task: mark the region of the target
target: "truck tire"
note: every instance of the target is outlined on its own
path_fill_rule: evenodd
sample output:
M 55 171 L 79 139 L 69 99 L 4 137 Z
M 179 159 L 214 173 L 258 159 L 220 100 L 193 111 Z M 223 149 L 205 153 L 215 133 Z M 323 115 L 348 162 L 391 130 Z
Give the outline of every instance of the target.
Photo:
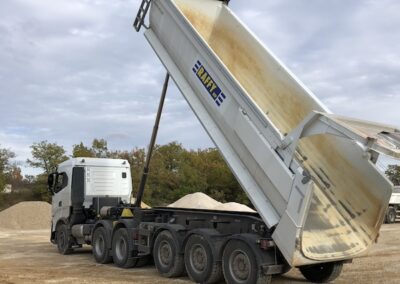
M 155 241 L 153 250 L 153 254 L 155 265 L 160 275 L 170 278 L 174 277 L 178 277 L 184 274 L 184 259 L 182 254 L 180 254 L 177 246 L 172 235 L 169 231 L 165 230 L 160 233 L 157 237 Z
M 223 274 L 227 283 L 234 284 L 243 284 L 260 283 L 259 279 L 264 279 L 268 282 L 271 282 L 271 277 L 261 277 L 258 264 L 255 256 L 252 250 L 245 242 L 238 240 L 230 240 L 226 246 L 223 253 Z
M 342 270 L 343 264 L 342 262 L 333 262 L 329 263 L 326 263 L 314 265 L 298 267 L 303 276 L 309 281 L 315 283 L 327 283 L 332 281 L 336 279 L 340 274 Z
M 196 235 L 191 235 L 186 244 L 184 258 L 186 270 L 190 279 L 195 282 L 198 283 L 210 284 L 218 282 L 222 279 L 222 267 L 220 262 L 216 262 L 214 259 L 213 253 L 210 245 L 206 239 L 203 236 L 194 234 Z
M 396 219 L 396 215 L 397 213 L 395 209 L 396 208 L 390 207 L 389 207 L 386 214 L 385 219 L 385 223 L 390 224 L 395 223 Z
M 130 256 L 131 248 L 129 244 L 129 241 L 128 232 L 126 228 L 119 228 L 114 234 L 112 241 L 112 252 L 114 264 L 119 267 L 124 268 L 130 268 L 135 267 L 138 261 L 138 258 L 131 258 Z
M 57 227 L 56 232 L 57 244 L 57 248 L 59 253 L 65 255 L 69 254 L 73 252 L 72 245 L 72 239 L 67 226 L 68 225 L 62 224 Z
M 97 263 L 104 264 L 106 264 L 112 262 L 112 258 L 110 254 L 109 250 L 107 246 L 107 233 L 105 228 L 103 227 L 99 227 L 97 228 L 96 228 L 93 234 L 92 241 L 92 251 L 95 259 Z

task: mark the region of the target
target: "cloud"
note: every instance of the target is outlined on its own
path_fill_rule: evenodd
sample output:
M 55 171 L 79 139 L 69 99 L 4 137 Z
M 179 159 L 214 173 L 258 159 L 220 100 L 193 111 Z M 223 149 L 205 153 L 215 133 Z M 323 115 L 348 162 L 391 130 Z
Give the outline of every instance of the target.
M 140 1 L 128 0 L 58 0 L 2 0 L 0 4 L 0 145 L 12 148 L 17 154 L 17 160 L 22 161 L 29 157 L 29 144 L 43 140 L 57 142 L 71 152 L 72 145 L 82 141 L 88 145 L 94 137 L 107 138 L 112 149 L 129 149 L 135 146 L 146 147 L 150 136 L 165 74 L 165 70 L 141 33 L 136 33 L 131 26 Z M 400 125 L 400 118 L 397 114 L 400 101 L 400 36 L 396 29 L 400 22 L 398 15 L 400 3 L 394 0 L 357 0 L 349 2 L 306 0 L 297 1 L 283 0 L 262 1 L 251 0 L 247 1 L 231 1 L 231 8 L 284 63 L 334 112 L 346 115 Z M 172 82 L 168 95 L 162 119 L 158 142 L 163 143 L 176 140 L 190 148 L 209 147 L 213 144 Z M 33 170 L 24 169 L 27 174 Z

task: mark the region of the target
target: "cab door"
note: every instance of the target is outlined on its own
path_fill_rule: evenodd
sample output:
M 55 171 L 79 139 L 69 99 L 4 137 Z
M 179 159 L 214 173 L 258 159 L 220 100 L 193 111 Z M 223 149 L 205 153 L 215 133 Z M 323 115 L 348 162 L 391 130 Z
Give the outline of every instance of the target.
M 62 169 L 58 172 L 53 191 L 54 194 L 52 198 L 52 231 L 55 231 L 55 227 L 58 221 L 63 218 L 67 219 L 70 215 L 71 197 L 71 172 L 67 170 L 63 171 Z

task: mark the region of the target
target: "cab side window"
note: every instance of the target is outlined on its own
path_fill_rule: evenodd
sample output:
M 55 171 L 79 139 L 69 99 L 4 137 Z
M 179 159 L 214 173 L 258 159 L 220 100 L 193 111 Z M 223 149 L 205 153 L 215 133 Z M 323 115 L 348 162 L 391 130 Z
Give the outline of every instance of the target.
M 54 192 L 57 193 L 61 191 L 63 189 L 68 185 L 68 177 L 66 173 L 64 171 L 63 173 L 59 173 L 57 176 L 56 184 L 55 187 Z

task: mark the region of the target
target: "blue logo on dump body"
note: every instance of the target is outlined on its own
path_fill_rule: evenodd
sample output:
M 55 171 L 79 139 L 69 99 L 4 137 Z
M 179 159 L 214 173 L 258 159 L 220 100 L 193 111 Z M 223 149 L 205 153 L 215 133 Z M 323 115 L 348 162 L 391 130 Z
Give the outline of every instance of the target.
M 217 84 L 210 75 L 200 61 L 197 61 L 192 70 L 206 89 L 218 107 L 223 103 L 226 98 L 225 94 L 222 91 Z

